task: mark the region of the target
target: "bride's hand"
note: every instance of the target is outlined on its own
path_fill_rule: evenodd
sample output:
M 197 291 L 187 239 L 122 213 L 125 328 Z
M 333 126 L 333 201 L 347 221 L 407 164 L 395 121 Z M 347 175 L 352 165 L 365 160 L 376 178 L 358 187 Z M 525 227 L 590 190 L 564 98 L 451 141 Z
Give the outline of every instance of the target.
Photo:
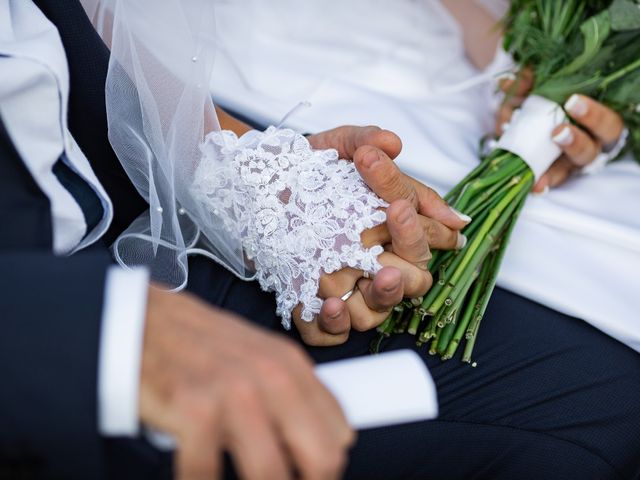
M 300 307 L 294 311 L 294 321 L 305 343 L 317 346 L 337 345 L 346 342 L 351 328 L 360 331 L 373 329 L 383 322 L 393 307 L 405 297 L 411 298 L 421 296 L 430 288 L 432 280 L 426 266 L 431 256 L 429 247 L 440 249 L 460 248 L 467 240 L 458 231 L 468 223 L 468 219 L 451 210 L 434 191 L 400 172 L 391 159 L 396 157 L 401 149 L 401 141 L 394 133 L 374 127 L 341 127 L 321 134 L 310 136 L 309 140 L 315 148 L 336 148 L 341 158 L 353 159 L 364 180 L 378 195 L 391 203 L 387 211 L 387 222 L 363 233 L 362 240 L 365 246 L 386 245 L 387 250 L 378 258 L 384 267 L 373 279 L 363 278 L 363 271 L 348 269 L 321 278 L 319 296 L 326 299 L 317 320 L 309 323 L 299 320 Z M 357 285 L 357 287 L 345 302 L 340 299 Z
M 420 225 L 416 211 L 408 202 L 400 200 L 391 204 L 387 210 L 387 223 L 364 232 L 360 237 L 365 247 L 390 244 L 387 250 L 377 258 L 383 267 L 372 279 L 365 276 L 361 270 L 346 268 L 332 274 L 321 276 L 318 296 L 325 300 L 318 318 L 310 323 L 300 319 L 300 305 L 293 313 L 294 322 L 304 342 L 309 345 L 318 346 L 331 346 L 343 343 L 348 339 L 350 330 L 365 331 L 375 328 L 385 320 L 394 306 L 400 303 L 404 297 L 412 298 L 424 295 L 431 286 L 432 278 L 427 268 L 431 255 L 425 230 Z
M 542 192 L 551 187 L 555 187 L 564 183 L 572 173 L 592 163 L 602 151 L 615 145 L 619 140 L 624 129 L 623 119 L 615 112 L 604 105 L 586 96 L 577 94 L 570 97 L 564 106 L 566 111 L 578 125 L 568 123 L 557 127 L 553 133 L 553 140 L 562 149 L 563 154 L 538 181 L 533 188 L 533 192 Z M 508 94 L 499 111 L 496 123 L 497 134 L 502 134 L 505 125 L 509 122 L 513 112 L 524 100 L 530 93 L 533 83 L 533 73 L 526 68 L 516 79 L 506 79 L 501 82 L 500 87 L 504 92 Z

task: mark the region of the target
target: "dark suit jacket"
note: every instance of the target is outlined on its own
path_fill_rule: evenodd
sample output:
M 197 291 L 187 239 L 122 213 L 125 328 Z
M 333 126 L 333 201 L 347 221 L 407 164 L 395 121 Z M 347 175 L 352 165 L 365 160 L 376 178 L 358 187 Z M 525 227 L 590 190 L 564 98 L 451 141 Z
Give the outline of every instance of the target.
M 104 90 L 108 61 L 108 50 L 97 35 L 77 0 L 35 0 L 36 4 L 58 28 L 67 54 L 71 76 L 68 126 L 112 200 L 115 208 L 114 221 L 102 244 L 69 258 L 58 258 L 52 255 L 52 235 L 49 202 L 29 174 L 0 120 L 0 478 L 125 478 L 113 471 L 114 452 L 129 451 L 120 444 L 103 440 L 97 432 L 97 365 L 105 270 L 112 262 L 106 246 L 146 208 L 146 204 L 133 187 L 108 143 Z M 143 478 L 133 469 L 130 478 Z

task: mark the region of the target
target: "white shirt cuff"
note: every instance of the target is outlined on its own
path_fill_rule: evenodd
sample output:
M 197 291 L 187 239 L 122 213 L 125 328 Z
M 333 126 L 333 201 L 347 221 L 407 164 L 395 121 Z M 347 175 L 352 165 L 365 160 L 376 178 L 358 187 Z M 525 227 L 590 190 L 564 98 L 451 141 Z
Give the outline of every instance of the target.
M 98 414 L 99 432 L 106 436 L 136 436 L 139 432 L 138 397 L 140 373 L 149 278 L 148 270 L 141 268 L 127 270 L 113 266 L 108 269 L 106 276 L 98 369 Z

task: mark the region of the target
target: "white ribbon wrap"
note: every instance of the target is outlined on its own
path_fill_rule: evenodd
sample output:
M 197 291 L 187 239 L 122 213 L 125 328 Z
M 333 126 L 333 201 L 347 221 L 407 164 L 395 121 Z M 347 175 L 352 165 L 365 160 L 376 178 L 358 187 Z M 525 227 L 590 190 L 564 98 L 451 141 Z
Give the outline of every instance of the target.
M 533 172 L 536 180 L 547 171 L 550 166 L 561 155 L 561 149 L 552 141 L 552 133 L 555 128 L 567 121 L 567 117 L 561 106 L 554 102 L 540 96 L 532 95 L 526 99 L 519 110 L 515 111 L 509 126 L 498 142 L 496 147 L 516 154 L 526 162 Z

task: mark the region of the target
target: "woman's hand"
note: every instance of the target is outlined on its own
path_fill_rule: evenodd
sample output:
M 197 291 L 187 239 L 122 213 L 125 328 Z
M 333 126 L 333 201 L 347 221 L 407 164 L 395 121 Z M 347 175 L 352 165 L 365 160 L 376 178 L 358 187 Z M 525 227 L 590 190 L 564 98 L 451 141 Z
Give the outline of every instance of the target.
M 374 127 L 342 127 L 308 138 L 315 148 L 337 148 L 341 158 L 353 159 L 364 180 L 375 193 L 391 203 L 387 213 L 387 222 L 362 233 L 362 241 L 365 246 L 384 245 L 386 250 L 378 259 L 384 267 L 374 278 L 365 278 L 362 271 L 347 268 L 321 278 L 319 296 L 326 300 L 316 320 L 307 323 L 300 319 L 300 306 L 294 312 L 294 322 L 305 343 L 316 346 L 329 346 L 344 343 L 348 338 L 350 330 L 365 331 L 375 328 L 385 320 L 392 308 L 404 299 L 424 296 L 433 281 L 426 267 L 431 257 L 430 248 L 443 249 L 461 248 L 467 240 L 459 231 L 471 220 L 449 208 L 437 193 L 400 172 L 392 161 L 401 151 L 401 140 L 394 133 Z M 341 300 L 344 294 L 355 290 L 346 301 Z
M 572 173 L 592 163 L 601 152 L 615 145 L 618 141 L 624 129 L 624 124 L 621 116 L 604 105 L 586 96 L 575 94 L 565 103 L 564 108 L 568 114 L 578 125 L 567 123 L 557 127 L 553 132 L 553 140 L 562 150 L 563 154 L 535 184 L 533 191 L 538 193 L 545 192 L 548 188 L 558 186 L 564 183 Z M 515 79 L 506 79 L 501 81 L 500 87 L 507 95 L 498 113 L 496 128 L 497 134 L 502 134 L 505 127 L 510 120 L 514 110 L 521 105 L 532 89 L 533 81 L 533 74 L 530 69 L 526 69 Z

